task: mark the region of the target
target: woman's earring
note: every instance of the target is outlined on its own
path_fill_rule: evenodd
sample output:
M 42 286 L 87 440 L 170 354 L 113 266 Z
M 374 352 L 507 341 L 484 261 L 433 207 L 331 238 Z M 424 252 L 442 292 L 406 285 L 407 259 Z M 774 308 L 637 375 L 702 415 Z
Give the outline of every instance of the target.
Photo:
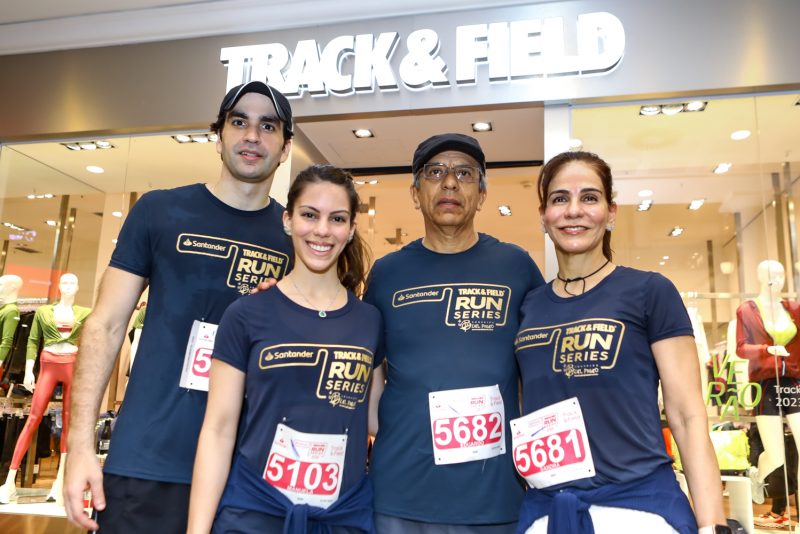
M 606 231 L 611 232 L 612 232 L 614 227 L 613 224 L 607 224 L 606 227 Z
M 288 225 L 284 225 L 283 229 L 285 234 L 288 236 L 290 236 L 292 235 L 291 230 Z
M 354 237 L 354 234 L 350 234 L 347 241 L 349 243 L 351 243 Z

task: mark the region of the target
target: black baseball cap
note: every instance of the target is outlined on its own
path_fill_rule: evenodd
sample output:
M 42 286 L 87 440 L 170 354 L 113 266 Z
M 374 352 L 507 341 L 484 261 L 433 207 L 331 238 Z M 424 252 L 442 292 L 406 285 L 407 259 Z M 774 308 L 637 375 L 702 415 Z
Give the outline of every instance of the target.
M 469 155 L 477 161 L 481 169 L 482 174 L 485 175 L 486 167 L 485 156 L 481 147 L 476 139 L 467 135 L 456 133 L 446 133 L 432 136 L 419 144 L 413 156 L 412 169 L 412 173 L 415 174 L 433 157 L 438 154 L 445 151 L 452 150 L 458 151 Z
M 279 119 L 283 122 L 286 129 L 292 133 L 292 112 L 290 104 L 288 100 L 280 91 L 261 81 L 250 81 L 250 82 L 236 86 L 230 89 L 223 99 L 220 106 L 218 117 L 222 117 L 235 106 L 241 97 L 248 93 L 258 93 L 266 96 L 272 101 Z

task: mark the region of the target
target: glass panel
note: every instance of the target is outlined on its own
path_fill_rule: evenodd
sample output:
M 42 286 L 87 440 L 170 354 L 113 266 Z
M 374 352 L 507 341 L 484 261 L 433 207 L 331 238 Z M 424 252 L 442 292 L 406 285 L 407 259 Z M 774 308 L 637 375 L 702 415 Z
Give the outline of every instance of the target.
M 0 411 L 30 409 L 30 395 L 23 386 L 30 376 L 26 369 L 26 347 L 36 312 L 49 304 L 63 303 L 69 305 L 69 289 L 59 284 L 65 272 L 77 276 L 79 288 L 74 298 L 74 305 L 90 308 L 93 304 L 99 279 L 107 266 L 123 221 L 131 205 L 142 193 L 155 188 L 168 188 L 191 183 L 213 181 L 219 173 L 219 157 L 212 142 L 179 144 L 169 135 L 104 138 L 92 148 L 88 140 L 70 142 L 74 150 L 59 142 L 14 144 L 0 147 L 0 276 L 0 312 L 19 308 L 21 326 L 13 332 L 2 331 L 8 323 L 0 320 L 0 333 L 5 348 L 7 336 L 10 350 L 0 349 L 2 385 L 10 392 L 9 396 L 3 391 Z M 111 381 L 108 400 L 102 406 L 116 409 L 123 396 L 129 360 L 133 351 L 127 336 L 120 354 L 119 373 Z M 31 486 L 35 454 L 27 454 L 30 460 L 19 466 L 16 486 Z M 42 338 L 48 349 L 68 350 L 75 347 L 74 339 L 60 340 Z M 48 410 L 62 410 L 58 388 L 51 399 Z M 34 383 L 41 375 L 37 358 L 30 384 Z M 41 466 L 40 477 L 48 478 L 56 476 Z M 132 317 L 132 340 L 138 340 Z M 16 436 L 5 440 L 14 449 Z M 46 315 L 42 312 L 37 320 L 46 321 Z M 7 480 L 4 471 L 0 478 Z
M 786 464 L 792 480 L 797 471 L 797 445 L 800 439 L 800 401 L 800 337 L 794 347 L 800 315 L 795 292 L 799 284 L 796 207 L 800 146 L 797 94 L 707 99 L 704 111 L 687 111 L 689 100 L 576 109 L 573 113 L 573 136 L 581 140 L 584 148 L 608 160 L 614 174 L 619 215 L 612 242 L 616 262 L 641 269 L 657 271 L 671 279 L 683 296 L 693 324 L 701 374 L 717 456 L 727 483 L 729 516 L 739 519 L 750 530 L 751 513 L 765 528 L 768 512 L 787 512 Z M 751 494 L 750 474 L 756 483 L 769 483 L 766 504 L 749 505 L 760 496 Z M 645 104 L 661 111 L 653 115 L 643 114 Z M 660 104 L 685 104 L 680 108 Z
M 0 182 L 4 189 L 1 208 L 3 226 L 0 230 L 0 235 L 7 244 L 3 273 L 19 275 L 25 281 L 18 296 L 22 299 L 48 299 L 57 283 L 57 278 L 69 265 L 70 255 L 74 254 L 80 267 L 79 278 L 85 275 L 89 290 L 77 297 L 77 304 L 90 305 L 92 301 L 92 288 L 95 266 L 86 267 L 86 255 L 91 255 L 96 246 L 96 232 L 95 215 L 98 190 L 73 178 L 66 173 L 44 164 L 9 146 L 3 146 L 0 155 Z M 63 243 L 70 238 L 90 242 L 90 246 L 75 250 Z M 59 271 L 54 285 L 52 273 L 55 269 Z M 55 255 L 60 252 L 61 265 L 57 264 Z

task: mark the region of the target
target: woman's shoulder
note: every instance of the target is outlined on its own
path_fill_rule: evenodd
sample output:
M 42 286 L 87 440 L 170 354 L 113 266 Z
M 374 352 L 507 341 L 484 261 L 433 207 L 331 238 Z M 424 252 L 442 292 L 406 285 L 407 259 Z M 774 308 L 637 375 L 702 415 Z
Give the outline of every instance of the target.
M 620 295 L 625 294 L 632 298 L 627 299 L 626 302 L 639 302 L 642 307 L 642 312 L 648 314 L 652 312 L 654 308 L 670 309 L 674 311 L 685 308 L 679 291 L 673 282 L 663 274 L 653 271 L 647 271 L 626 267 L 618 266 L 614 273 L 614 283 L 611 287 L 614 292 Z
M 646 287 L 660 288 L 667 287 L 675 287 L 673 283 L 667 277 L 660 273 L 655 271 L 648 271 L 620 265 L 617 265 L 613 273 L 615 281 L 626 286 L 635 286 L 642 285 Z
M 523 299 L 523 306 L 529 304 L 533 302 L 537 302 L 548 298 L 548 294 L 552 292 L 551 283 L 544 283 L 528 291 Z

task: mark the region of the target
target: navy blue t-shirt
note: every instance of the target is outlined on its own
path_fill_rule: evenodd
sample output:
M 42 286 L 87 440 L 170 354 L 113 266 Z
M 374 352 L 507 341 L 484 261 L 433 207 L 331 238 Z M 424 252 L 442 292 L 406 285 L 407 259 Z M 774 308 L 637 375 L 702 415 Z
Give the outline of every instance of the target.
M 522 305 L 522 322 L 516 343 L 516 352 L 522 377 L 523 397 L 523 413 L 527 414 L 554 403 L 573 397 L 579 399 L 597 475 L 549 488 L 556 489 L 566 486 L 589 489 L 612 483 L 626 483 L 650 475 L 659 465 L 672 463 L 664 447 L 658 404 L 659 375 L 650 345 L 663 339 L 694 334 L 688 315 L 675 286 L 661 274 L 617 266 L 612 273 L 585 294 L 569 298 L 558 297 L 548 285 L 532 291 Z
M 377 306 L 383 315 L 385 332 L 385 350 L 388 366 L 387 384 L 379 405 L 379 429 L 373 449 L 370 471 L 374 481 L 376 513 L 434 523 L 467 524 L 484 524 L 516 521 L 523 492 L 510 458 L 510 439 L 506 439 L 506 453 L 489 459 L 449 465 L 436 465 L 433 456 L 432 431 L 429 412 L 429 393 L 435 391 L 498 385 L 504 401 L 507 438 L 510 434 L 507 421 L 518 416 L 518 371 L 512 346 L 518 329 L 519 308 L 525 293 L 544 283 L 539 270 L 526 252 L 517 246 L 504 243 L 481 233 L 477 244 L 462 253 L 442 254 L 425 249 L 420 239 L 377 261 L 373 268 L 365 300 Z
M 175 483 L 190 483 L 198 435 L 204 415 L 207 393 L 179 388 L 182 365 L 193 320 L 200 320 L 217 324 L 230 303 L 266 277 L 280 278 L 286 273 L 292 253 L 291 243 L 283 232 L 281 219 L 284 208 L 273 200 L 262 210 L 244 211 L 230 207 L 212 195 L 202 183 L 169 190 L 158 190 L 147 193 L 135 204 L 122 229 L 109 266 L 149 279 L 148 313 L 104 470 L 117 475 Z
M 264 472 L 278 423 L 304 433 L 347 435 L 341 494 L 356 485 L 365 474 L 368 441 L 367 424 L 368 395 L 373 366 L 380 364 L 382 358 L 377 352 L 382 331 L 380 314 L 376 308 L 362 302 L 350 292 L 345 306 L 320 318 L 317 311 L 300 306 L 285 296 L 278 287 L 268 291 L 242 298 L 233 303 L 223 317 L 215 340 L 214 358 L 227 363 L 246 374 L 245 395 L 235 453 L 255 471 Z

